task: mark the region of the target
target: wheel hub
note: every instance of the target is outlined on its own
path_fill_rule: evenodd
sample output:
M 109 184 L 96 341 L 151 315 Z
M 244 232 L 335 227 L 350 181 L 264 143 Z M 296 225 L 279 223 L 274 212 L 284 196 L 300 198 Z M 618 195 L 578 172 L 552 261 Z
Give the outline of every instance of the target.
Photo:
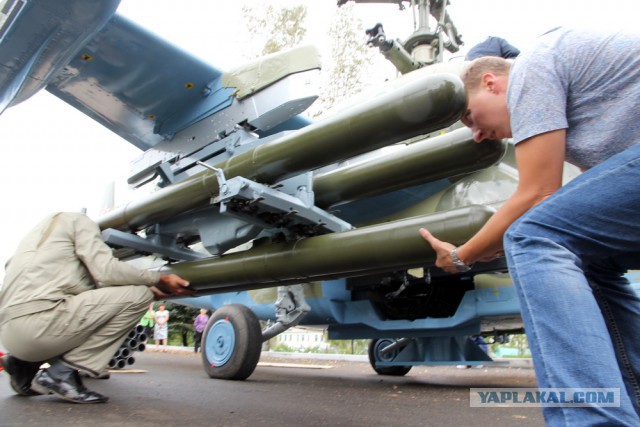
M 221 366 L 228 362 L 233 353 L 235 345 L 235 331 L 233 325 L 227 319 L 220 319 L 212 325 L 208 333 L 206 342 L 207 344 L 207 358 L 213 367 Z

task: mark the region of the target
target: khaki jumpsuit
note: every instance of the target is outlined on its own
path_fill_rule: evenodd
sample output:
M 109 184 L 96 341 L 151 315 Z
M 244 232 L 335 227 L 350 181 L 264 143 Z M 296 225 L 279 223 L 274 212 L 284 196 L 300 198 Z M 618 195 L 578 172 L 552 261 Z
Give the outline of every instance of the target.
M 103 242 L 98 225 L 82 213 L 57 213 L 46 218 L 23 239 L 7 267 L 4 283 L 0 292 L 0 340 L 8 351 L 17 358 L 28 361 L 45 361 L 59 357 L 69 365 L 95 376 L 105 369 L 108 363 L 133 327 L 137 324 L 153 299 L 153 293 L 147 288 L 158 283 L 160 273 L 138 269 L 113 257 L 111 249 Z

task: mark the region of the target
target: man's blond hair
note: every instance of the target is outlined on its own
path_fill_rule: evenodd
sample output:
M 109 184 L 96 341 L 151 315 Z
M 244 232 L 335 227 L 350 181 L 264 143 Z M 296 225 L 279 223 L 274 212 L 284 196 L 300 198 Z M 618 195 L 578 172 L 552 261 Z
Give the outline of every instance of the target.
M 478 58 L 471 62 L 462 72 L 460 76 L 465 86 L 466 92 L 475 92 L 480 86 L 483 74 L 490 73 L 499 76 L 508 76 L 511 66 L 511 62 L 501 57 L 487 56 Z

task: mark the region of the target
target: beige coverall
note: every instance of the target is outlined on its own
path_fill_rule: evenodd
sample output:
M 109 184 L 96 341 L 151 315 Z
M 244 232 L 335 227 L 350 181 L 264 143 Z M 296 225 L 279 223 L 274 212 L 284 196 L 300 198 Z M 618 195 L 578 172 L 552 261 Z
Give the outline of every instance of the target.
M 7 268 L 5 281 L 0 292 L 0 340 L 8 351 L 17 358 L 28 361 L 44 361 L 61 356 L 65 363 L 97 376 L 106 366 L 133 327 L 137 324 L 153 299 L 153 293 L 147 288 L 159 283 L 160 273 L 138 269 L 113 257 L 111 249 L 103 242 L 98 225 L 82 213 L 57 213 L 48 217 L 35 227 L 22 241 Z

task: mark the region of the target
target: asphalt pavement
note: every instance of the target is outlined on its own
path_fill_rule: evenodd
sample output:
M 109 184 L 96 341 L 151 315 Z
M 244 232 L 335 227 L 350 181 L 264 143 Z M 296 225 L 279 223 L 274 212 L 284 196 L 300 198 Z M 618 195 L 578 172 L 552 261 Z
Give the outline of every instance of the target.
M 136 362 L 125 370 L 113 371 L 109 380 L 85 379 L 86 386 L 110 397 L 107 404 L 82 405 L 68 403 L 53 396 L 19 397 L 11 391 L 6 373 L 0 373 L 0 426 L 163 426 L 279 426 L 286 425 L 319 426 L 514 426 L 524 427 L 545 425 L 539 408 L 472 408 L 469 404 L 469 387 L 536 387 L 535 376 L 531 367 L 498 366 L 464 369 L 453 367 L 414 367 L 405 377 L 389 377 L 377 375 L 366 362 L 360 361 L 296 357 L 283 358 L 264 355 L 254 374 L 245 381 L 226 381 L 210 379 L 203 370 L 200 354 L 173 349 L 165 353 L 151 350 L 136 354 Z

